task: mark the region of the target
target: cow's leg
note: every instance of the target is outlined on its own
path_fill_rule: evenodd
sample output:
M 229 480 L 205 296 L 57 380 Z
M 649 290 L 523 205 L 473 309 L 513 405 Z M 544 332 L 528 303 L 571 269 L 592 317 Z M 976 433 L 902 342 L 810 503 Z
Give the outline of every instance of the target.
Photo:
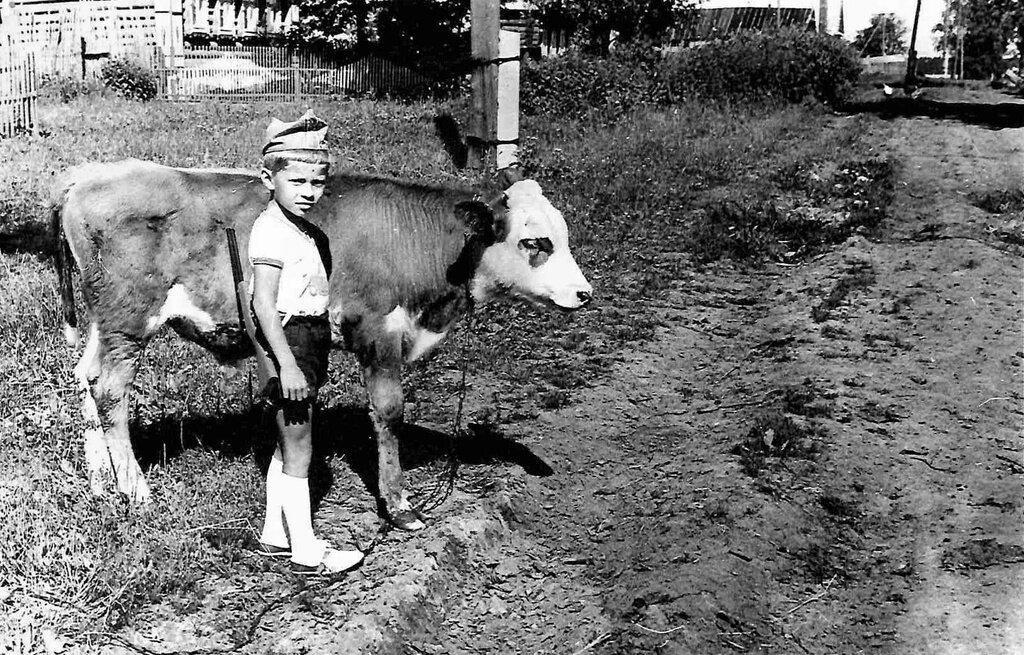
M 135 456 L 129 439 L 128 424 L 129 393 L 135 377 L 143 345 L 139 339 L 122 334 L 100 335 L 100 373 L 92 385 L 92 391 L 102 424 L 105 428 L 104 439 L 118 489 L 136 503 L 146 503 L 150 496 L 150 490 Z
M 74 374 L 82 405 L 82 412 L 85 423 L 84 438 L 84 453 L 91 489 L 94 494 L 101 495 L 105 492 L 107 482 L 113 475 L 110 459 L 104 439 L 103 431 L 98 409 L 91 390 L 91 385 L 99 376 L 101 363 L 99 348 L 99 336 L 97 324 L 93 323 L 90 327 L 89 336 L 82 356 L 74 370 Z
M 419 530 L 425 526 L 413 509 L 407 497 L 404 485 L 404 476 L 400 465 L 398 443 L 395 431 L 403 420 L 403 397 L 401 385 L 401 355 L 394 357 L 383 357 L 367 366 L 365 370 L 365 377 L 370 406 L 370 412 L 376 434 L 378 454 L 378 489 L 389 519 L 397 527 L 407 530 Z M 378 348 L 378 356 L 384 353 Z

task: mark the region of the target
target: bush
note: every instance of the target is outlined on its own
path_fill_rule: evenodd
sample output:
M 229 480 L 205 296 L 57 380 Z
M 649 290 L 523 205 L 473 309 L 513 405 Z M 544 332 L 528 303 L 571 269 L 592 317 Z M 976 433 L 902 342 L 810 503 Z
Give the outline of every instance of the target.
M 157 82 L 155 74 L 136 60 L 127 58 L 116 58 L 105 61 L 101 68 L 101 75 L 104 85 L 126 98 L 134 100 L 146 101 L 154 98 L 157 93 Z
M 714 100 L 738 101 L 799 102 L 812 98 L 830 104 L 840 104 L 849 97 L 860 74 L 860 62 L 856 52 L 840 38 L 799 30 L 781 30 L 768 32 L 743 32 L 701 46 L 685 49 L 663 57 L 653 49 L 628 49 L 617 51 L 606 59 L 573 52 L 541 61 L 527 61 L 523 69 L 520 104 L 524 113 L 578 118 L 588 114 L 600 114 L 613 120 L 640 106 L 674 104 L 691 97 Z
M 657 53 L 645 55 L 635 50 L 618 51 L 607 59 L 571 52 L 561 56 L 537 61 L 527 60 L 523 68 L 520 99 L 522 111 L 527 114 L 577 118 L 594 112 L 615 118 L 643 105 L 663 104 L 666 98 L 661 88 L 658 72 L 659 59 Z
M 697 47 L 679 51 L 666 60 L 662 73 L 672 95 L 692 94 L 706 98 L 746 100 L 778 99 L 797 103 L 810 98 L 831 104 L 840 104 L 848 99 L 859 77 L 861 65 L 856 52 L 840 38 L 806 31 L 788 29 L 768 32 L 743 32 Z

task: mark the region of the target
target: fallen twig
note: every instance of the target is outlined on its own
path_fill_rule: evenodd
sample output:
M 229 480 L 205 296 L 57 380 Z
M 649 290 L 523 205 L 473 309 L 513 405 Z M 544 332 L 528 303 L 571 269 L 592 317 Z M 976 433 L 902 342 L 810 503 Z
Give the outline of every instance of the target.
M 604 633 L 581 649 L 572 654 L 575 655 L 580 655 L 585 652 L 598 645 L 610 637 L 612 633 Z
M 637 627 L 647 632 L 652 634 L 663 635 L 668 635 L 685 628 L 685 624 L 664 631 L 660 630 L 651 629 L 637 623 L 632 623 Z
M 1009 397 L 994 397 L 986 400 L 979 404 L 979 407 L 981 407 L 992 401 L 1005 400 L 1011 400 L 1011 398 Z
M 213 529 L 244 522 L 248 522 L 248 518 L 244 517 L 240 517 L 238 518 L 230 519 L 216 523 L 207 525 L 199 526 L 185 530 L 186 533 L 189 533 L 201 531 L 209 529 Z
M 930 468 L 936 471 L 946 473 L 955 473 L 955 470 L 938 467 L 932 464 L 925 458 L 921 456 L 917 455 L 910 455 L 909 458 L 915 460 L 919 461 L 923 463 Z
M 1019 462 L 1014 460 L 1009 457 L 1002 455 L 997 454 L 996 457 L 997 458 L 1004 461 L 1008 463 L 1015 469 L 1014 472 L 1017 473 L 1024 473 L 1024 466 Z
M 796 605 L 785 613 L 784 616 L 788 616 L 805 606 L 813 602 L 820 600 L 826 596 L 829 591 L 831 586 L 837 578 L 834 574 L 830 580 L 823 584 L 823 590 L 801 601 Z

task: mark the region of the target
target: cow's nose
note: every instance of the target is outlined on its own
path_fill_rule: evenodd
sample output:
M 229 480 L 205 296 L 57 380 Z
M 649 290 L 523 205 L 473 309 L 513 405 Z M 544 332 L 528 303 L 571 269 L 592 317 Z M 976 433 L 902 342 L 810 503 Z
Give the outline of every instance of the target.
M 577 297 L 581 304 L 581 306 L 589 304 L 592 301 L 593 295 L 591 292 L 585 291 L 577 291 Z

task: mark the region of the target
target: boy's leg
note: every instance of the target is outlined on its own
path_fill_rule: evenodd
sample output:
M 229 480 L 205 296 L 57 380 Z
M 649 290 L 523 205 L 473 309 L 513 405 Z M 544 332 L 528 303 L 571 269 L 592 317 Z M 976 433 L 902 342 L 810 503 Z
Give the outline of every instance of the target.
M 285 495 L 282 483 L 284 477 L 283 468 L 283 456 L 279 446 L 275 451 L 270 461 L 266 476 L 266 511 L 264 524 L 260 539 L 263 550 L 269 555 L 290 555 L 289 540 L 285 531 L 283 516 L 283 510 Z
M 311 549 L 315 548 L 315 536 L 312 530 L 308 475 L 312 452 L 310 410 L 306 408 L 306 421 L 299 423 L 286 421 L 284 409 L 275 413 L 280 440 L 279 447 L 283 457 L 282 476 L 280 482 L 282 493 L 282 507 L 290 538 L 293 556 L 307 556 Z

